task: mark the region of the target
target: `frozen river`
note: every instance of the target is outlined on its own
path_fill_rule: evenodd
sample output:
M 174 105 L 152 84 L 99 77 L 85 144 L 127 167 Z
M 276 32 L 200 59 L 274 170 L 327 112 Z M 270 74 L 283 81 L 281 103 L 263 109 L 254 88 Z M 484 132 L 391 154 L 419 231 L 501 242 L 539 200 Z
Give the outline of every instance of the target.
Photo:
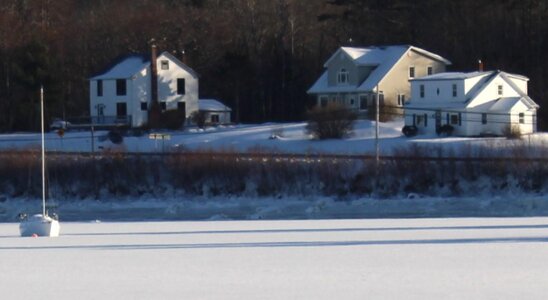
M 104 223 L 62 223 L 62 236 L 58 238 L 19 238 L 17 223 L 0 223 L 0 293 L 4 299 L 235 299 L 545 299 L 548 285 L 548 218 L 462 218 L 458 219 L 392 219 L 358 220 L 269 221 L 150 222 Z

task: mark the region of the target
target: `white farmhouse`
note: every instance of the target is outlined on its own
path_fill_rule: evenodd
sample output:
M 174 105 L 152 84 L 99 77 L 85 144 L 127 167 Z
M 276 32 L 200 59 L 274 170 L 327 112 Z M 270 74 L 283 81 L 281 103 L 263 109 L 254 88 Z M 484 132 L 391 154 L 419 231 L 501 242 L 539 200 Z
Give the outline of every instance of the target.
M 103 125 L 125 124 L 131 127 L 139 127 L 147 124 L 152 102 L 157 101 L 162 111 L 178 109 L 185 112 L 187 119 L 193 112 L 198 110 L 198 76 L 194 71 L 168 52 L 164 52 L 156 57 L 156 48 L 153 46 L 151 58 L 141 55 L 130 55 L 115 63 L 105 71 L 95 76 L 90 79 L 90 112 L 92 124 Z M 155 65 L 154 69 L 151 60 Z
M 463 136 L 502 135 L 511 128 L 519 127 L 520 132 L 525 134 L 535 132 L 537 123 L 536 114 L 539 107 L 527 94 L 527 84 L 529 79 L 523 76 L 499 71 L 479 72 L 466 73 L 442 73 L 411 80 L 411 100 L 405 104 L 405 125 L 417 127 L 419 133 L 436 133 L 441 126 L 448 124 L 453 128 L 453 134 Z
M 451 64 L 450 61 L 438 55 L 420 48 L 408 45 L 396 45 L 392 46 L 374 46 L 362 48 L 350 47 L 340 47 L 324 64 L 325 71 L 307 92 L 310 94 L 316 96 L 317 106 L 324 107 L 331 103 L 337 103 L 356 110 L 365 111 L 368 107 L 373 105 L 378 87 L 381 104 L 401 107 L 410 94 L 409 79 L 445 72 L 447 66 Z

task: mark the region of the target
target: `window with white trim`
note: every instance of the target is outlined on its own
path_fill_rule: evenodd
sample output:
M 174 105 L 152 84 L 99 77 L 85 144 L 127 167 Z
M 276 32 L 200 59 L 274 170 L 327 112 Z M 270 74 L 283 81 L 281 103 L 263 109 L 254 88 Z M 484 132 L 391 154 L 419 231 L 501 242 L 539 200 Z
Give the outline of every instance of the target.
M 525 122 L 524 123 L 525 118 L 524 117 L 524 113 L 519 113 L 519 122 L 520 124 L 524 124 Z
M 414 66 L 410 66 L 409 69 L 409 78 L 414 78 L 415 76 L 415 68 Z
M 397 98 L 397 102 L 398 106 L 403 106 L 405 102 L 405 94 L 398 94 Z
M 428 66 L 427 69 L 427 75 L 432 75 L 433 73 L 433 67 L 432 66 Z
M 503 95 L 503 85 L 498 85 L 498 95 Z
M 339 84 L 347 84 L 348 82 L 348 71 L 346 69 L 342 68 L 339 72 L 338 75 L 337 80 Z
M 169 70 L 169 61 L 167 60 L 161 60 L 161 70 Z

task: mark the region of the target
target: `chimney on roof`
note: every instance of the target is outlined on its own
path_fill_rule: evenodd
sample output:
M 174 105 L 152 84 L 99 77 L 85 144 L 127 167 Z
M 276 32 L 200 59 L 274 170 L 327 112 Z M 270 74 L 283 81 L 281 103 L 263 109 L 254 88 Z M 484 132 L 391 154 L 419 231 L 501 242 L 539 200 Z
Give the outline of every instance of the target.
M 479 60 L 478 61 L 478 68 L 479 72 L 483 72 L 484 70 L 484 65 L 481 59 Z
M 158 88 L 157 75 L 158 77 L 157 68 L 157 47 L 155 43 L 155 39 L 151 40 L 151 93 L 151 99 L 153 103 L 158 101 Z
M 188 65 L 187 58 L 187 56 L 185 50 L 183 50 L 185 49 L 181 50 L 181 61 L 184 63 L 182 64 Z

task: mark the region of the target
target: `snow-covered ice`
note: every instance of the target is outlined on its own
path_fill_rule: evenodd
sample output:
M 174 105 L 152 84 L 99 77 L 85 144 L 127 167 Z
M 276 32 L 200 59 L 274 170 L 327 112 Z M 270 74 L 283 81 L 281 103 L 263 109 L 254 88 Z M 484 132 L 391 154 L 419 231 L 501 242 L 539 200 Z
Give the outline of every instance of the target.
M 63 222 L 61 236 L 57 238 L 20 238 L 16 223 L 0 223 L 0 288 L 3 299 L 314 299 L 544 299 L 548 280 L 548 218 L 462 218 L 458 219 L 387 219 L 365 220 L 266 221 L 152 222 L 118 223 L 99 222 L 79 223 Z

